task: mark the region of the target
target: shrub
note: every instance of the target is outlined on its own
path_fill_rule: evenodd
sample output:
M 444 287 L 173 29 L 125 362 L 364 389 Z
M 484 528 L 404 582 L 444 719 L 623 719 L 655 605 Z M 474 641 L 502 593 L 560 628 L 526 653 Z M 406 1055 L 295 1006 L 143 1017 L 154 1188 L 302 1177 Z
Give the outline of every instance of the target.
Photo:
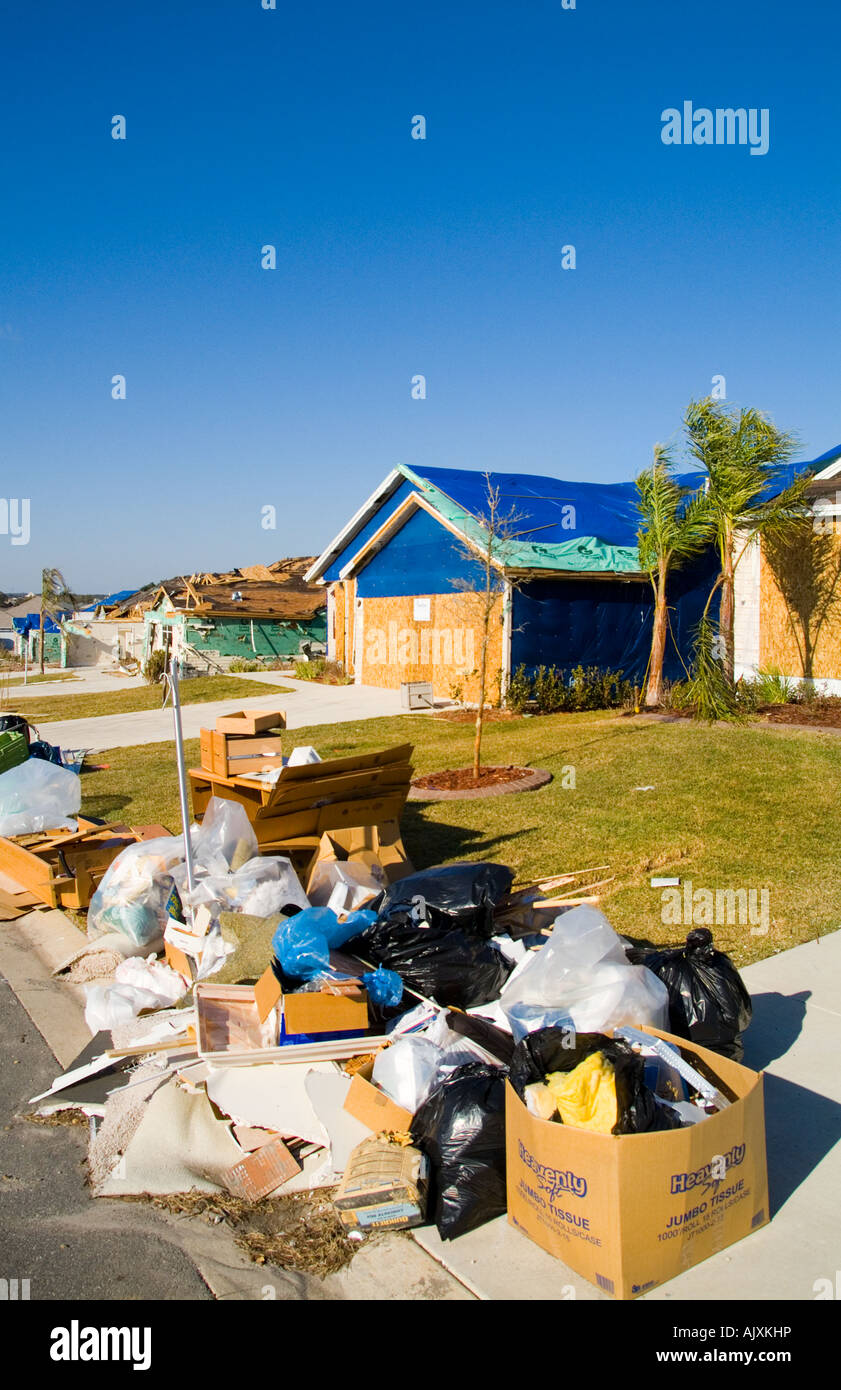
M 352 683 L 352 678 L 346 675 L 340 663 L 324 658 L 318 658 L 311 661 L 300 661 L 295 663 L 294 673 L 297 678 L 305 680 L 316 681 L 337 685 L 346 685 Z
M 143 668 L 143 675 L 146 682 L 150 685 L 154 685 L 160 683 L 166 670 L 167 664 L 167 654 L 164 649 L 152 651 Z
M 264 669 L 262 663 L 258 660 L 253 660 L 237 657 L 231 661 L 228 669 L 230 673 L 252 672 Z
M 541 713 L 548 714 L 558 712 L 568 707 L 566 686 L 563 671 L 553 667 L 540 666 L 536 670 L 533 681 L 533 696 Z
M 505 699 L 506 708 L 520 715 L 533 699 L 533 681 L 523 663 L 516 669 L 509 682 Z

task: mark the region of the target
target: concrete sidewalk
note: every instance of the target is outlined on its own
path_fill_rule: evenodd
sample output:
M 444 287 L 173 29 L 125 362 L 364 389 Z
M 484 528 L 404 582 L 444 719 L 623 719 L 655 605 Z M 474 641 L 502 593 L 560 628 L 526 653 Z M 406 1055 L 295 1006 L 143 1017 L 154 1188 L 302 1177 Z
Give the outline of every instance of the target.
M 644 1296 L 648 1301 L 814 1300 L 817 1279 L 834 1279 L 841 1268 L 841 1066 L 841 930 L 813 942 L 775 955 L 740 972 L 753 998 L 753 1021 L 745 1036 L 745 1065 L 765 1072 L 766 1125 L 771 1218 L 770 1224 Z M 453 1242 L 441 1242 L 433 1226 L 414 1233 L 415 1241 L 482 1299 L 569 1299 L 598 1300 L 609 1297 L 541 1250 L 502 1217 Z
M 185 738 L 198 738 L 201 728 L 213 728 L 217 717 L 236 708 L 282 708 L 286 713 L 288 728 L 293 729 L 315 724 L 331 724 L 406 714 L 400 703 L 400 692 L 358 685 L 332 686 L 298 680 L 273 672 L 260 674 L 263 679 L 253 682 L 287 685 L 291 692 L 283 695 L 260 695 L 242 700 L 228 700 L 182 705 L 182 724 Z M 173 718 L 171 704 L 167 708 L 38 724 L 41 738 L 65 748 L 85 748 L 91 751 L 173 741 Z

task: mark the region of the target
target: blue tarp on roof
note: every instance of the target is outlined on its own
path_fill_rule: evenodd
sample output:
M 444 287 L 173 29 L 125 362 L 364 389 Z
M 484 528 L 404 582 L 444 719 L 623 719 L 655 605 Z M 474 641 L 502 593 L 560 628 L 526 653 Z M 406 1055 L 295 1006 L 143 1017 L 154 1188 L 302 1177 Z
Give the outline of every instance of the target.
M 635 482 L 605 484 L 562 480 L 539 475 L 490 472 L 488 476 L 492 487 L 499 490 L 501 515 L 514 511 L 523 515 L 514 528 L 519 539 L 546 544 L 567 543 L 573 537 L 594 537 L 608 545 L 635 547 L 639 520 Z M 412 472 L 430 483 L 475 517 L 487 512 L 487 485 L 484 473 L 442 468 L 413 468 Z M 697 488 L 703 481 L 705 474 L 698 472 L 678 476 L 677 481 L 683 486 Z M 568 507 L 575 510 L 574 527 L 564 523 L 569 517 Z
M 40 626 L 40 613 L 29 613 L 21 617 L 13 617 L 12 622 L 14 630 L 22 634 L 26 634 L 33 629 L 38 630 Z M 49 616 L 44 617 L 44 631 L 48 633 L 57 633 L 59 628 L 55 621 Z M 60 615 L 64 617 L 69 617 L 69 613 Z
M 109 607 L 118 603 L 123 602 L 129 598 L 137 591 L 133 589 L 131 590 L 117 591 L 87 606 L 79 611 L 87 613 L 94 612 L 103 607 Z

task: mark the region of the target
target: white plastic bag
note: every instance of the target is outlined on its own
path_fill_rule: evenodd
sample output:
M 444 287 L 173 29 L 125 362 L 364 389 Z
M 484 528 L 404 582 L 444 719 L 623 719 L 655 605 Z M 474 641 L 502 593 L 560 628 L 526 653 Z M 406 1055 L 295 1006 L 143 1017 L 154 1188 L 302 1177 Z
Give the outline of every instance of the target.
M 196 863 L 203 866 L 211 873 L 229 873 L 234 862 L 239 866 L 259 853 L 256 836 L 245 809 L 240 803 L 217 797 L 211 797 L 202 821 L 195 835 L 194 844 L 194 855 Z
M 167 923 L 166 904 L 173 887 L 173 870 L 184 858 L 183 837 L 168 836 L 127 846 L 110 865 L 92 898 L 88 913 L 88 936 L 95 937 L 106 932 L 119 931 L 140 945 L 150 944 L 162 936 Z
M 647 1024 L 664 1029 L 668 1024 L 668 993 L 666 987 L 647 967 L 630 965 L 618 937 L 600 910 L 584 905 L 558 916 L 547 944 L 515 969 L 501 993 L 501 1003 L 516 1041 L 527 1033 L 546 1026 L 570 1026 L 577 1032 L 604 1032 L 626 1024 Z
M 403 1036 L 391 1046 L 383 1049 L 377 1053 L 372 1074 L 372 1081 L 401 1106 L 414 1114 L 433 1087 L 442 1054 L 441 1049 L 434 1043 L 426 1038 L 415 1036 Z
M 320 763 L 322 761 L 314 747 L 307 745 L 303 745 L 294 748 L 286 763 L 287 766 L 295 766 Z
M 86 990 L 85 1020 L 92 1034 L 102 1030 L 111 1030 L 127 1023 L 145 1009 L 157 1009 L 171 1006 L 185 993 L 186 985 L 182 978 L 166 964 L 151 957 L 145 960 L 136 957 L 125 960 L 117 967 L 113 984 L 88 986 Z
M 81 782 L 78 775 L 66 768 L 39 758 L 30 757 L 27 761 L 0 774 L 0 835 L 6 836 L 36 833 L 48 829 L 69 828 L 75 830 L 77 825 L 68 819 L 78 814 L 81 806 Z

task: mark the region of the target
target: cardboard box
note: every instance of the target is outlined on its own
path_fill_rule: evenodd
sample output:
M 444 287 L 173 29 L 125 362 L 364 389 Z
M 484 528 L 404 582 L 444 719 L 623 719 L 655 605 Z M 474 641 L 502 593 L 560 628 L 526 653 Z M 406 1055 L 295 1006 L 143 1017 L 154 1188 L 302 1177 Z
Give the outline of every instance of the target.
M 241 736 L 204 729 L 200 729 L 200 748 L 202 769 L 223 778 L 248 775 L 263 770 L 282 767 L 282 736 L 262 734 Z
M 414 1114 L 398 1104 L 372 1083 L 373 1061 L 367 1063 L 354 1074 L 344 1104 L 344 1109 L 376 1134 L 386 1132 L 404 1133 L 410 1130 Z
M 344 1175 L 333 1199 L 333 1203 L 343 1223 L 352 1228 L 373 1229 L 377 1228 L 404 1229 L 420 1225 L 424 1220 L 428 1165 L 420 1151 L 411 1145 L 398 1145 L 381 1138 L 373 1137 L 360 1143 L 351 1153 Z
M 701 1122 L 680 1130 L 624 1136 L 598 1134 L 533 1117 L 507 1081 L 506 1086 L 506 1133 L 508 1213 L 510 1223 L 581 1275 L 616 1298 L 631 1299 L 666 1281 L 769 1222 L 762 1074 L 653 1028 L 644 1029 L 678 1047 L 691 1064 L 714 1073 L 721 1088 L 736 1097 L 731 1105 Z
M 238 711 L 217 718 L 215 727 L 217 733 L 243 736 L 262 734 L 271 728 L 286 728 L 286 717 L 283 711 L 268 711 L 250 710 L 248 711 Z
M 326 860 L 358 862 L 368 868 L 384 887 L 414 872 L 402 842 L 398 822 L 392 822 L 334 830 L 323 834 L 307 880 L 307 892 L 312 881 L 317 865 Z

